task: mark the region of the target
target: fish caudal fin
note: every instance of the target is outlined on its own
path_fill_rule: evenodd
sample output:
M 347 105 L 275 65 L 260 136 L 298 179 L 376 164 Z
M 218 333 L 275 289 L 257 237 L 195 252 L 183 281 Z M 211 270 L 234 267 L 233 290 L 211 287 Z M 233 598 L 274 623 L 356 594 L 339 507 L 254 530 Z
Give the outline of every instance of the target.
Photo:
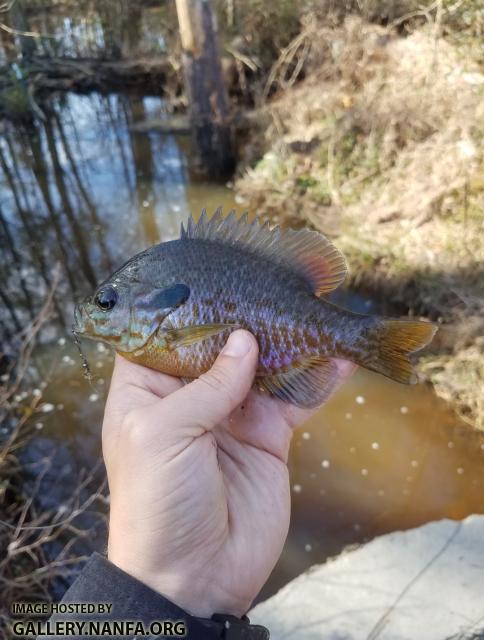
M 404 320 L 383 320 L 381 325 L 374 329 L 369 335 L 371 355 L 360 363 L 364 367 L 384 375 L 398 382 L 409 384 L 417 383 L 417 378 L 410 361 L 409 355 L 425 347 L 433 338 L 438 328 L 434 324 L 427 322 Z

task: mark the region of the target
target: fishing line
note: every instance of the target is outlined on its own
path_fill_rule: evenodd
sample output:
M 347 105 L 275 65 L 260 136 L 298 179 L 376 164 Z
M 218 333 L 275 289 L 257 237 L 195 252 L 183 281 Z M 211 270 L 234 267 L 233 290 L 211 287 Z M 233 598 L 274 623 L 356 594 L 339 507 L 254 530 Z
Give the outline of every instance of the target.
M 82 349 L 81 343 L 79 337 L 74 328 L 73 327 L 72 332 L 74 338 L 74 342 L 79 352 L 82 364 L 83 374 L 84 378 L 88 381 L 90 385 L 94 388 L 93 381 L 94 381 L 94 377 L 91 370 L 88 360 Z

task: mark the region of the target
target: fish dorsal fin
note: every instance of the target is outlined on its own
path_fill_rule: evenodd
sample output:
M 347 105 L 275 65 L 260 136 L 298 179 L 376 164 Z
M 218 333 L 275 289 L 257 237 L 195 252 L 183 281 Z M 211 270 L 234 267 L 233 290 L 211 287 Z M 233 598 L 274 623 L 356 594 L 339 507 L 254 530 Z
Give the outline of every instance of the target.
M 185 228 L 182 224 L 181 231 L 181 239 L 203 239 L 241 247 L 275 261 L 289 268 L 306 280 L 311 290 L 315 295 L 328 294 L 339 286 L 346 277 L 347 269 L 345 259 L 338 249 L 325 237 L 320 233 L 304 229 L 300 230 L 282 230 L 277 226 L 271 229 L 268 222 L 262 224 L 258 217 L 250 224 L 247 212 L 238 218 L 234 209 L 224 218 L 221 208 L 218 208 L 210 219 L 204 208 L 197 223 L 191 215 Z

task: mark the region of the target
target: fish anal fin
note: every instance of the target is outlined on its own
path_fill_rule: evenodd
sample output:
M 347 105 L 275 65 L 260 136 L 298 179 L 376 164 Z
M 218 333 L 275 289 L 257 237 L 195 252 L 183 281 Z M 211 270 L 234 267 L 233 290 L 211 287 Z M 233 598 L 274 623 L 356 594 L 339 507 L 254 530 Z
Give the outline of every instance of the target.
M 169 349 L 175 349 L 181 347 L 186 347 L 228 330 L 236 330 L 240 325 L 232 324 L 206 324 L 204 325 L 191 325 L 180 328 L 169 329 L 163 332 L 163 336 Z
M 219 207 L 210 219 L 204 209 L 197 223 L 191 215 L 185 228 L 182 227 L 181 238 L 185 240 L 194 239 L 209 240 L 240 248 L 273 261 L 299 275 L 307 284 L 308 289 L 316 295 L 327 294 L 338 287 L 345 279 L 347 272 L 346 262 L 340 251 L 324 236 L 318 232 L 305 229 L 297 230 L 283 230 L 279 227 L 271 228 L 268 223 L 262 224 L 258 217 L 250 224 L 247 213 L 238 218 L 234 210 L 224 218 Z
M 301 361 L 287 371 L 267 376 L 261 376 L 257 378 L 257 386 L 278 398 L 302 408 L 310 409 L 317 407 L 327 400 L 335 388 L 338 382 L 338 369 L 334 359 L 328 358 L 315 357 Z

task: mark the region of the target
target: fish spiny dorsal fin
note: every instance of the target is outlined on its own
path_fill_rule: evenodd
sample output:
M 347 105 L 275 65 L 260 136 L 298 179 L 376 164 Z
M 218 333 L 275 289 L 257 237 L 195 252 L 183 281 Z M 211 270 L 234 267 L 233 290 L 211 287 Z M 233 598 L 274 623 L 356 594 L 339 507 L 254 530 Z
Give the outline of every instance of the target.
M 334 245 L 324 236 L 317 232 L 304 229 L 300 230 L 282 230 L 277 226 L 271 229 L 268 222 L 262 223 L 258 217 L 250 224 L 247 211 L 238 219 L 235 210 L 231 210 L 227 216 L 223 218 L 221 208 L 218 208 L 210 219 L 203 208 L 199 221 L 195 223 L 192 215 L 188 220 L 186 231 L 182 224 L 181 239 L 204 239 L 239 247 L 273 260 L 291 269 L 304 278 L 315 295 L 327 294 L 338 287 L 346 277 L 347 269 L 344 257 Z

